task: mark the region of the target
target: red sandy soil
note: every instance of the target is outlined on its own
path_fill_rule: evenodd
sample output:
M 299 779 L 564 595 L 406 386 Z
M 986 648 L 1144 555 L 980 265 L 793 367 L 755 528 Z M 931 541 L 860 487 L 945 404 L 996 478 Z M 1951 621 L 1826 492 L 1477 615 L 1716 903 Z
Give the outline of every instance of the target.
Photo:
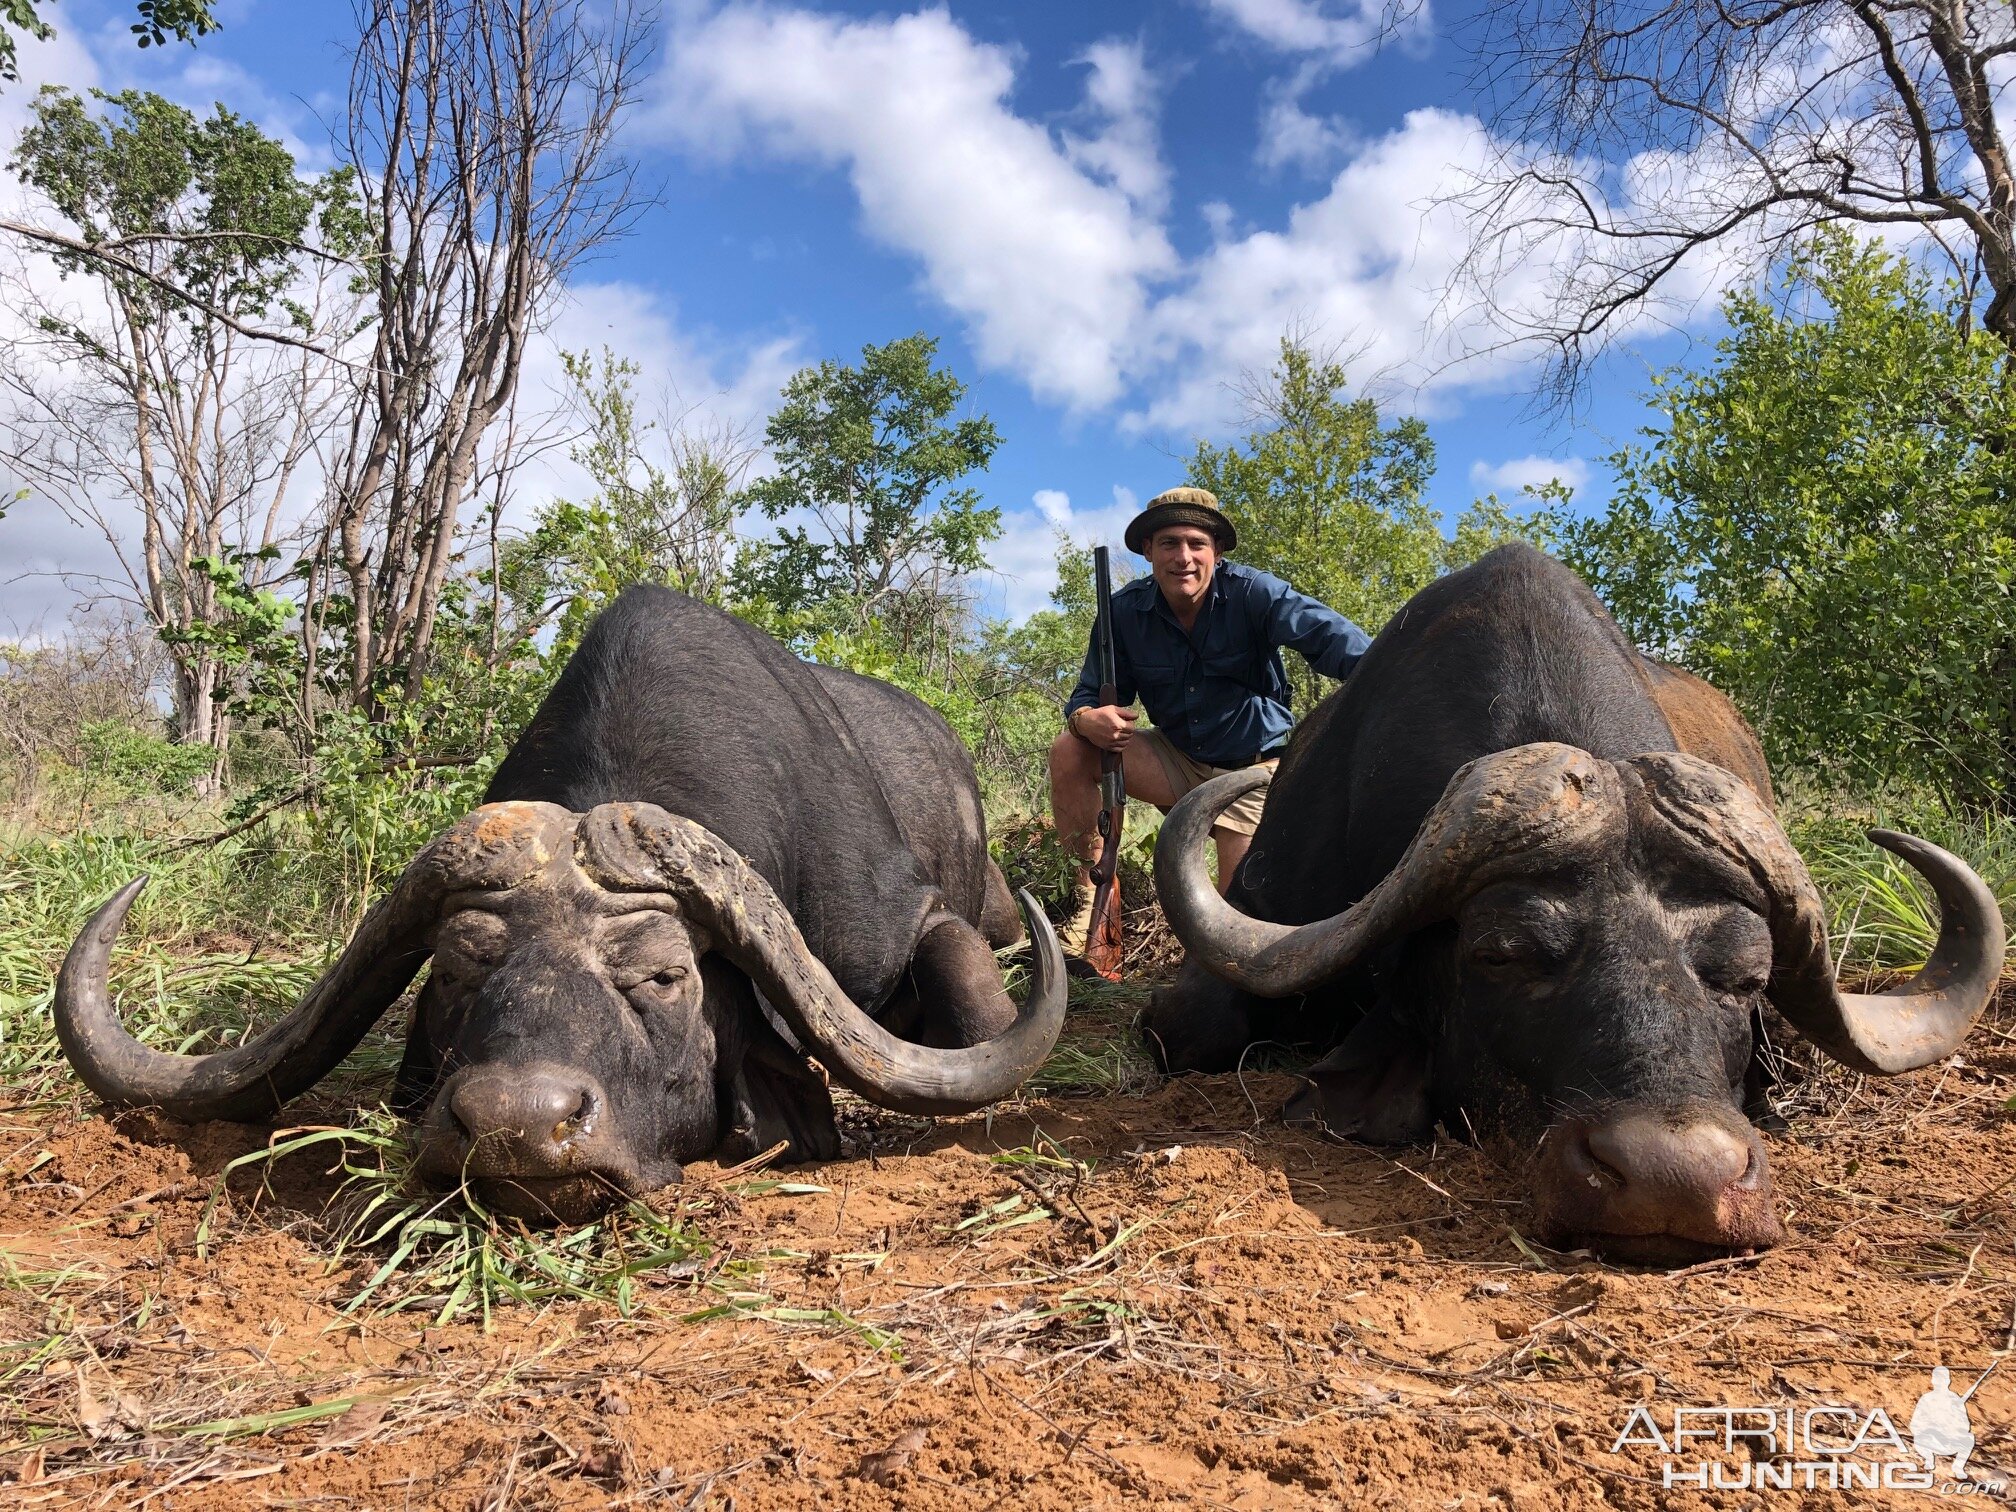
M 727 1508 L 1393 1507 L 1656 1508 L 1701 1503 L 1663 1485 L 1655 1449 L 1612 1446 L 1640 1403 L 1669 1429 L 1674 1406 L 1882 1407 L 1901 1433 L 1936 1361 L 1962 1391 L 2015 1343 L 2016 1035 L 1985 1024 L 1960 1062 L 1886 1084 L 1832 1074 L 1805 1087 L 1791 1133 L 1769 1139 L 1792 1240 L 1773 1252 L 1667 1272 L 1621 1269 L 1523 1244 L 1529 1213 L 1512 1174 L 1460 1144 L 1387 1153 L 1328 1143 L 1275 1122 L 1288 1077 L 1185 1078 L 1137 1095 L 1041 1100 L 954 1123 L 883 1122 L 868 1154 L 783 1176 L 824 1190 L 754 1193 L 702 1168 L 662 1201 L 684 1205 L 713 1249 L 705 1263 L 644 1274 L 635 1317 L 602 1303 L 562 1302 L 429 1327 L 428 1313 L 343 1313 L 383 1251 L 330 1264 L 327 1156 L 285 1165 L 266 1194 L 234 1178 L 202 1251 L 196 1233 L 224 1162 L 263 1143 L 265 1130 L 16 1108 L 0 1124 L 0 1504 L 10 1508 Z M 2016 1366 L 2003 1366 L 1970 1399 L 1978 1475 L 2016 1480 Z M 1775 1508 L 1932 1503 L 1934 1492 L 1719 1492 L 1716 1506 Z M 1087 1168 L 1001 1161 L 1042 1133 Z M 298 1407 L 309 1420 L 267 1432 L 228 1424 Z M 1752 1452 L 1690 1451 L 1742 1474 Z M 743 1293 L 743 1315 L 687 1321 Z

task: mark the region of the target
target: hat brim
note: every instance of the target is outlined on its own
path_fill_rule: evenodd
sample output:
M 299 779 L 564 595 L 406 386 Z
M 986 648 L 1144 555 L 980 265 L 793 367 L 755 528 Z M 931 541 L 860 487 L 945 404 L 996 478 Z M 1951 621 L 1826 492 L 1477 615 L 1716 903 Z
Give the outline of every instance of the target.
M 1136 554 L 1143 555 L 1155 532 L 1163 527 L 1176 524 L 1197 526 L 1212 535 L 1220 553 L 1228 552 L 1236 546 L 1237 538 L 1235 528 L 1222 514 L 1196 505 L 1181 503 L 1151 505 L 1129 523 L 1123 537 L 1125 546 Z

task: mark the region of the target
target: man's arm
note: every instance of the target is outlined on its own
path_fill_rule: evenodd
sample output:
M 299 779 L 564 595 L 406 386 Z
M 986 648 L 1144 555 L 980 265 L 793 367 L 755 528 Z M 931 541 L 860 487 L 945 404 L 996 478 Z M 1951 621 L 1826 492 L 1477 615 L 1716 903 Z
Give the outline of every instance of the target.
M 1271 600 L 1267 609 L 1266 626 L 1269 643 L 1277 647 L 1290 647 L 1301 653 L 1318 673 L 1339 680 L 1345 678 L 1370 646 L 1370 638 L 1362 629 L 1323 603 L 1301 593 L 1271 575 L 1260 575 Z

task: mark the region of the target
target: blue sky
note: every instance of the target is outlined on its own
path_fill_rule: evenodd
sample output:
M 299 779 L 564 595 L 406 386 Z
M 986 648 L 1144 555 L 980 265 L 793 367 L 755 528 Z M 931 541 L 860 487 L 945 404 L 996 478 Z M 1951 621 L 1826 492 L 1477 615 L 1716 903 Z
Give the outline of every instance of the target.
M 1462 228 L 1436 201 L 1480 142 L 1459 37 L 1464 11 L 1426 6 L 1379 46 L 1370 13 L 1336 0 L 1168 0 L 1155 4 L 956 3 L 925 9 L 802 2 L 670 6 L 645 92 L 623 138 L 657 197 L 632 234 L 577 277 L 550 343 L 575 349 L 605 343 L 643 365 L 647 381 L 732 418 L 757 422 L 794 366 L 916 331 L 929 332 L 1005 440 L 982 487 L 1008 525 L 981 601 L 990 612 L 1028 613 L 1047 593 L 1052 522 L 1114 540 L 1132 502 L 1176 481 L 1196 439 L 1237 433 L 1234 380 L 1267 359 L 1287 325 L 1357 358 L 1353 371 L 1391 406 L 1425 416 L 1438 451 L 1431 500 L 1451 518 L 1478 493 L 1560 473 L 1592 507 L 1609 489 L 1601 457 L 1644 424 L 1645 373 L 1689 354 L 1673 334 L 1620 347 L 1604 360 L 1577 417 L 1536 414 L 1537 352 L 1445 359 L 1483 345 L 1478 319 L 1443 300 Z M 9 91 L 0 129 L 17 131 L 19 101 L 39 78 L 156 88 L 198 109 L 218 100 L 285 137 L 310 168 L 327 164 L 327 127 L 340 107 L 351 7 L 336 0 L 225 0 L 223 30 L 195 47 L 137 53 L 124 38 L 131 0 L 63 0 L 58 44 L 24 50 L 25 84 Z M 66 565 L 91 554 L 29 501 L 8 518 L 18 552 Z M 548 359 L 527 380 L 558 386 Z

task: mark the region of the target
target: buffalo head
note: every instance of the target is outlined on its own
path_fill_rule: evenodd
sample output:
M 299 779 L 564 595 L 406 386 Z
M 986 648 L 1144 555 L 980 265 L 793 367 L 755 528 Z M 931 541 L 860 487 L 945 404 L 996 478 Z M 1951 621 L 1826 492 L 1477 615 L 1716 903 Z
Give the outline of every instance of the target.
M 1781 1237 L 1765 1149 L 1744 1113 L 1760 1008 L 1767 1003 L 1829 1056 L 1866 1073 L 1893 1074 L 1933 1063 L 1957 1047 L 1993 992 L 2004 959 L 2004 925 L 1994 895 L 1960 860 L 1922 840 L 1881 830 L 1869 836 L 1923 873 L 1940 900 L 1942 933 L 1928 963 L 1912 980 L 1878 995 L 1842 992 L 1836 984 L 1821 901 L 1805 867 L 1764 801 L 1730 773 L 1690 755 L 1658 752 L 1612 763 L 1565 744 L 1535 743 L 1477 759 L 1457 772 L 1395 869 L 1345 913 L 1294 928 L 1250 918 L 1220 899 L 1202 870 L 1201 843 L 1221 809 L 1265 776 L 1243 771 L 1212 780 L 1176 807 L 1157 846 L 1157 878 L 1164 908 L 1194 960 L 1227 981 L 1265 998 L 1307 993 L 1355 965 L 1377 965 L 1381 1008 L 1310 1074 L 1311 1086 L 1287 1110 L 1343 1133 L 1387 1138 L 1425 1132 L 1435 1120 L 1533 1152 L 1536 1196 L 1548 1236 L 1627 1258 L 1663 1259 L 1770 1245 Z
M 607 804 L 581 815 L 547 803 L 487 804 L 430 843 L 368 915 L 341 955 L 286 1018 L 246 1045 L 199 1057 L 162 1052 L 130 1037 L 110 1004 L 106 973 L 112 943 L 144 876 L 103 904 L 69 951 L 52 1006 L 64 1052 L 87 1085 L 113 1106 L 156 1106 L 188 1120 L 262 1118 L 327 1075 L 432 957 L 415 1015 L 434 1073 L 421 1088 L 421 1169 L 441 1182 L 467 1181 L 480 1198 L 507 1211 L 574 1219 L 680 1178 L 682 1162 L 717 1151 L 732 1131 L 731 1080 L 757 1043 L 784 1051 L 749 990 L 753 985 L 836 1079 L 882 1106 L 926 1115 L 968 1111 L 1011 1093 L 1046 1056 L 1062 1024 L 1065 990 L 1062 956 L 1040 909 L 1021 898 L 1034 945 L 1033 986 L 1010 1028 L 971 1048 L 929 1048 L 896 1037 L 848 998 L 804 940 L 779 897 L 743 857 L 701 826 L 651 805 Z M 824 1104 L 824 1090 L 805 1068 L 795 1090 Z

